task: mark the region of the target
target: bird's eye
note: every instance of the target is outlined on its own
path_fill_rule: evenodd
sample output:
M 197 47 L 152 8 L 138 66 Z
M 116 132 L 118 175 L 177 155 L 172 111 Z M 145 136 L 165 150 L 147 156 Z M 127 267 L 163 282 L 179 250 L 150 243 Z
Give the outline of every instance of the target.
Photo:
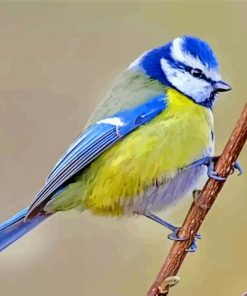
M 200 78 L 201 77 L 203 73 L 202 70 L 201 70 L 197 68 L 193 68 L 192 70 L 191 68 L 191 75 L 195 77 L 199 77 Z

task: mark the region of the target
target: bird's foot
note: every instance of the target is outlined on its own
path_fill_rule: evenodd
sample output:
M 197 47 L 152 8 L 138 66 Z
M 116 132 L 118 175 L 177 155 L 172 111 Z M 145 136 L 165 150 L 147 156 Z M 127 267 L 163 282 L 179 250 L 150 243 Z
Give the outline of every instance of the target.
M 238 175 L 236 176 L 239 176 L 243 174 L 243 170 L 239 162 L 237 161 L 236 161 L 233 166 L 232 170 L 231 170 L 230 174 L 234 174 L 235 170 L 239 171 L 238 172 Z
M 188 239 L 186 238 L 180 238 L 178 235 L 179 229 L 180 231 L 180 227 L 176 227 L 174 231 L 168 235 L 168 237 L 170 240 L 179 241 L 183 241 Z M 198 248 L 197 243 L 197 239 L 201 239 L 203 237 L 199 234 L 196 234 L 196 235 L 192 243 L 189 248 L 189 249 L 186 250 L 189 252 L 195 252 L 197 249 Z
M 219 158 L 219 156 L 215 157 L 205 157 L 194 162 L 186 167 L 186 169 L 188 168 L 192 168 L 200 165 L 204 165 L 207 166 L 207 174 L 209 178 L 212 178 L 219 181 L 224 181 L 227 179 L 224 177 L 218 176 L 215 170 L 215 165 L 217 161 Z M 236 171 L 234 170 L 238 170 L 238 176 L 241 175 L 242 175 L 243 171 L 239 163 L 237 162 L 233 165 L 231 173 L 232 174 Z
M 175 226 L 166 221 L 163 220 L 157 216 L 152 213 L 149 213 L 145 215 L 145 216 L 162 225 L 172 231 L 172 233 L 168 234 L 168 238 L 171 240 L 178 241 L 184 241 L 188 239 L 186 238 L 180 238 L 178 235 L 178 233 L 180 229 L 180 227 Z M 202 238 L 200 234 L 196 234 L 195 238 L 191 245 L 187 251 L 190 252 L 195 252 L 197 249 L 197 244 L 196 240 Z

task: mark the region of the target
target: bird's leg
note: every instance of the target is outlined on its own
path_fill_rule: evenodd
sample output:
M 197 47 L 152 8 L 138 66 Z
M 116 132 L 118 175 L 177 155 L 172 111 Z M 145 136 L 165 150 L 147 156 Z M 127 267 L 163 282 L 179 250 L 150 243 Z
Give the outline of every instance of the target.
M 196 161 L 185 167 L 185 169 L 187 169 L 203 165 L 207 166 L 207 174 L 209 178 L 211 178 L 215 179 L 219 181 L 225 181 L 226 179 L 226 178 L 218 176 L 214 168 L 216 163 L 219 158 L 219 156 L 217 157 L 205 157 Z M 237 171 L 238 169 L 238 175 L 242 175 L 243 171 L 239 163 L 237 161 L 233 166 L 231 174 L 233 174 L 236 168 Z
M 178 235 L 178 233 L 180 229 L 180 227 L 175 226 L 166 221 L 163 220 L 154 214 L 150 212 L 144 215 L 146 216 L 146 217 L 164 226 L 173 232 L 168 235 L 168 237 L 169 239 L 177 241 L 183 241 L 187 239 L 188 238 L 180 238 Z M 196 234 L 195 238 L 192 244 L 188 250 L 188 252 L 194 252 L 197 250 L 197 246 L 196 239 L 201 239 L 201 235 L 200 234 Z

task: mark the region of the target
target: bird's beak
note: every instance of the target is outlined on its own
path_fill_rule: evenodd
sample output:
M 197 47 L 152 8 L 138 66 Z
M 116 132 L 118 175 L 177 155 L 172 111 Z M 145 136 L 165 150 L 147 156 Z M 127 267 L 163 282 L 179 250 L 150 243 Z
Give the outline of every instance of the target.
M 225 82 L 221 80 L 222 81 L 218 81 L 214 83 L 214 88 L 215 92 L 223 92 L 228 91 L 232 89 L 230 85 Z

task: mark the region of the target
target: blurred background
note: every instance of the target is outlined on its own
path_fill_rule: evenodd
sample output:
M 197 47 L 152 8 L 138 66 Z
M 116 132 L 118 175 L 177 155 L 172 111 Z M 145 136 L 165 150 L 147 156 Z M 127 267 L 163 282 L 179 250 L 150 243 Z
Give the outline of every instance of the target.
M 247 20 L 246 16 L 247 2 L 213 1 L 151 2 L 71 2 L 35 2 L 0 2 L 0 7 L 0 217 L 2 221 L 29 204 L 42 185 L 46 176 L 59 156 L 83 128 L 90 114 L 111 84 L 112 79 L 142 52 L 180 35 L 191 34 L 206 40 L 212 45 L 220 61 L 223 76 L 233 87 L 233 91 L 221 95 L 215 110 L 217 154 L 221 152 L 246 101 L 246 84 Z M 70 295 L 141 296 L 145 294 L 160 268 L 171 245 L 166 238 L 168 231 L 157 224 L 144 218 L 115 219 L 97 218 L 90 215 L 71 212 L 58 215 L 32 232 L 0 254 L 0 279 L 1 295 L 15 296 Z M 247 289 L 247 269 L 246 238 L 247 215 L 247 174 L 241 177 L 231 176 L 201 229 L 203 240 L 199 242 L 198 253 L 188 255 L 179 273 L 181 283 L 171 291 L 170 296 L 181 295 L 219 296 L 242 295 Z M 168 219 L 175 224 L 181 224 L 192 200 L 189 196 L 187 202 L 179 209 L 169 215 Z M 240 157 L 241 165 L 247 170 L 246 146 Z

